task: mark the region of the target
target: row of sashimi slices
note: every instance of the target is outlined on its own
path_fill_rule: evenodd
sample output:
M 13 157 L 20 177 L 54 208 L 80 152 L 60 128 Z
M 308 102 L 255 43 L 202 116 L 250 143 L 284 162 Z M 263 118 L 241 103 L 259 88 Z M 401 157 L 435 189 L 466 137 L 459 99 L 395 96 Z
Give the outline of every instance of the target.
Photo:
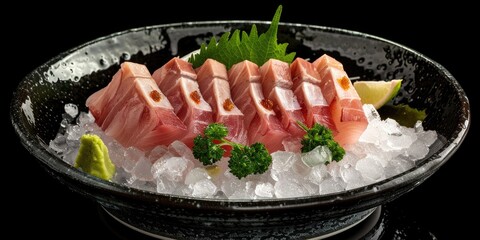
M 124 62 L 109 84 L 89 97 L 86 103 L 97 124 L 110 136 L 126 147 L 132 146 L 147 151 L 158 145 L 167 145 L 176 140 L 180 140 L 192 148 L 194 137 L 203 133 L 204 127 L 213 122 L 221 122 L 230 130 L 227 139 L 244 144 L 262 142 L 271 153 L 284 149 L 283 140 L 288 139 L 294 142 L 304 135 L 305 131 L 298 126 L 297 121 L 303 122 L 310 127 L 315 123 L 319 123 L 331 129 L 337 142 L 344 147 L 356 142 L 368 125 L 362 106 L 361 101 L 341 63 L 325 54 L 312 63 L 298 57 L 291 65 L 273 58 L 260 67 L 248 60 L 235 64 L 228 71 L 222 63 L 209 59 L 199 68 L 193 69 L 191 64 L 177 57 L 173 58 L 151 75 L 147 68 L 143 65 L 130 62 Z

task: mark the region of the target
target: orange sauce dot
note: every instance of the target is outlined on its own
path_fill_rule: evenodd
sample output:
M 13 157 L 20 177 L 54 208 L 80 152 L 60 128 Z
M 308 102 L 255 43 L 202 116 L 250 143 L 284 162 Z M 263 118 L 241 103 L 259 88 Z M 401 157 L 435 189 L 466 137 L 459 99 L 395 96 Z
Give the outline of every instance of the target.
M 150 96 L 155 102 L 159 102 L 161 100 L 161 96 L 159 92 L 157 90 L 152 90 L 149 94 Z
M 344 76 L 343 77 L 337 80 L 342 88 L 345 90 L 348 90 L 350 86 L 350 79 L 349 81 L 348 77 Z
M 201 99 L 201 98 L 200 94 L 196 91 L 194 91 L 190 93 L 190 97 L 195 103 L 199 104 Z
M 262 99 L 261 102 L 260 102 L 263 107 L 268 110 L 272 110 L 273 108 L 273 102 L 271 100 L 267 99 Z
M 223 106 L 224 110 L 229 111 L 231 111 L 234 107 L 235 106 L 231 100 L 229 99 L 231 98 L 228 98 L 224 101 Z

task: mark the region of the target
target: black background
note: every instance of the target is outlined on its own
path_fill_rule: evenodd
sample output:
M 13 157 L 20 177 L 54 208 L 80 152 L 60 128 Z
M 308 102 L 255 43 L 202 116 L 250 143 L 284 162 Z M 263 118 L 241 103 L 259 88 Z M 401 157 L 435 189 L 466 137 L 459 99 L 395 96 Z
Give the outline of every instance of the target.
M 7 87 L 2 87 L 2 117 L 8 138 L 7 145 L 2 147 L 2 152 L 7 153 L 1 159 L 6 177 L 1 177 L 3 189 L 2 197 L 8 202 L 2 206 L 7 224 L 1 234 L 13 234 L 23 237 L 32 235 L 45 239 L 91 239 L 92 234 L 110 239 L 122 239 L 104 224 L 95 203 L 69 190 L 48 175 L 20 144 L 11 126 L 7 111 L 15 87 L 24 76 L 49 59 L 60 53 L 90 40 L 119 31 L 142 26 L 176 22 L 204 20 L 270 20 L 279 2 L 284 5 L 281 22 L 305 23 L 350 29 L 375 35 L 400 43 L 420 52 L 441 64 L 460 82 L 469 97 L 475 121 L 477 93 L 472 83 L 478 82 L 478 38 L 474 37 L 479 27 L 472 22 L 478 18 L 473 12 L 473 7 L 454 3 L 445 6 L 440 4 L 422 7 L 414 3 L 396 1 L 388 4 L 365 5 L 363 1 L 353 4 L 339 1 L 335 3 L 295 1 L 260 1 L 254 2 L 220 1 L 204 1 L 193 4 L 181 1 L 152 5 L 134 0 L 125 5 L 119 2 L 105 7 L 83 2 L 65 2 L 59 5 L 29 4 L 12 8 L 5 8 L 2 20 L 3 83 L 7 83 Z M 395 213 L 393 217 L 401 222 L 402 227 L 430 233 L 439 239 L 463 239 L 467 236 L 475 236 L 478 210 L 478 177 L 478 156 L 473 155 L 474 138 L 477 127 L 474 122 L 467 137 L 455 155 L 431 177 L 418 187 L 388 205 Z M 403 239 L 418 239 L 416 235 L 403 234 Z M 394 236 L 388 233 L 384 239 Z

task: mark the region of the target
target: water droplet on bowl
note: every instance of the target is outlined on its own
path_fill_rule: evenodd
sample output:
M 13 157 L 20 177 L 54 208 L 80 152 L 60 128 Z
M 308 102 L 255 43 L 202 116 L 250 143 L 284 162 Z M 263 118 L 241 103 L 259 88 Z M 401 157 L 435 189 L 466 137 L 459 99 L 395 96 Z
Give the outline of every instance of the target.
M 130 60 L 131 56 L 129 53 L 124 52 L 123 54 L 122 52 L 121 59 L 126 61 Z
M 377 70 L 386 70 L 387 66 L 386 64 L 381 64 L 377 66 Z

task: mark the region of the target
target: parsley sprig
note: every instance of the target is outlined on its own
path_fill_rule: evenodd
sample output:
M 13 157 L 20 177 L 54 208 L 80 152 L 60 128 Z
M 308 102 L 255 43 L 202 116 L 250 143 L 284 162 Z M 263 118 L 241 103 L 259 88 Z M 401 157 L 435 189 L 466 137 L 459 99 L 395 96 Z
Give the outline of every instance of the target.
M 332 159 L 337 162 L 341 160 L 345 154 L 345 150 L 334 140 L 333 135 L 330 129 L 320 124 L 316 123 L 310 128 L 309 128 L 304 124 L 300 122 L 296 122 L 300 127 L 306 131 L 306 133 L 301 141 L 302 146 L 301 151 L 304 152 L 308 152 L 321 145 L 328 147 L 332 154 Z
M 240 179 L 252 174 L 261 174 L 268 170 L 269 167 L 272 162 L 272 158 L 265 146 L 261 143 L 255 143 L 249 146 L 233 142 L 224 138 L 228 135 L 228 130 L 222 123 L 212 123 L 207 126 L 204 131 L 204 135 L 199 135 L 194 138 L 193 155 L 196 158 L 205 165 L 210 165 L 214 164 L 221 159 L 225 152 L 222 146 L 228 146 L 232 147 L 230 154 L 229 164 L 230 172 L 238 178 Z

